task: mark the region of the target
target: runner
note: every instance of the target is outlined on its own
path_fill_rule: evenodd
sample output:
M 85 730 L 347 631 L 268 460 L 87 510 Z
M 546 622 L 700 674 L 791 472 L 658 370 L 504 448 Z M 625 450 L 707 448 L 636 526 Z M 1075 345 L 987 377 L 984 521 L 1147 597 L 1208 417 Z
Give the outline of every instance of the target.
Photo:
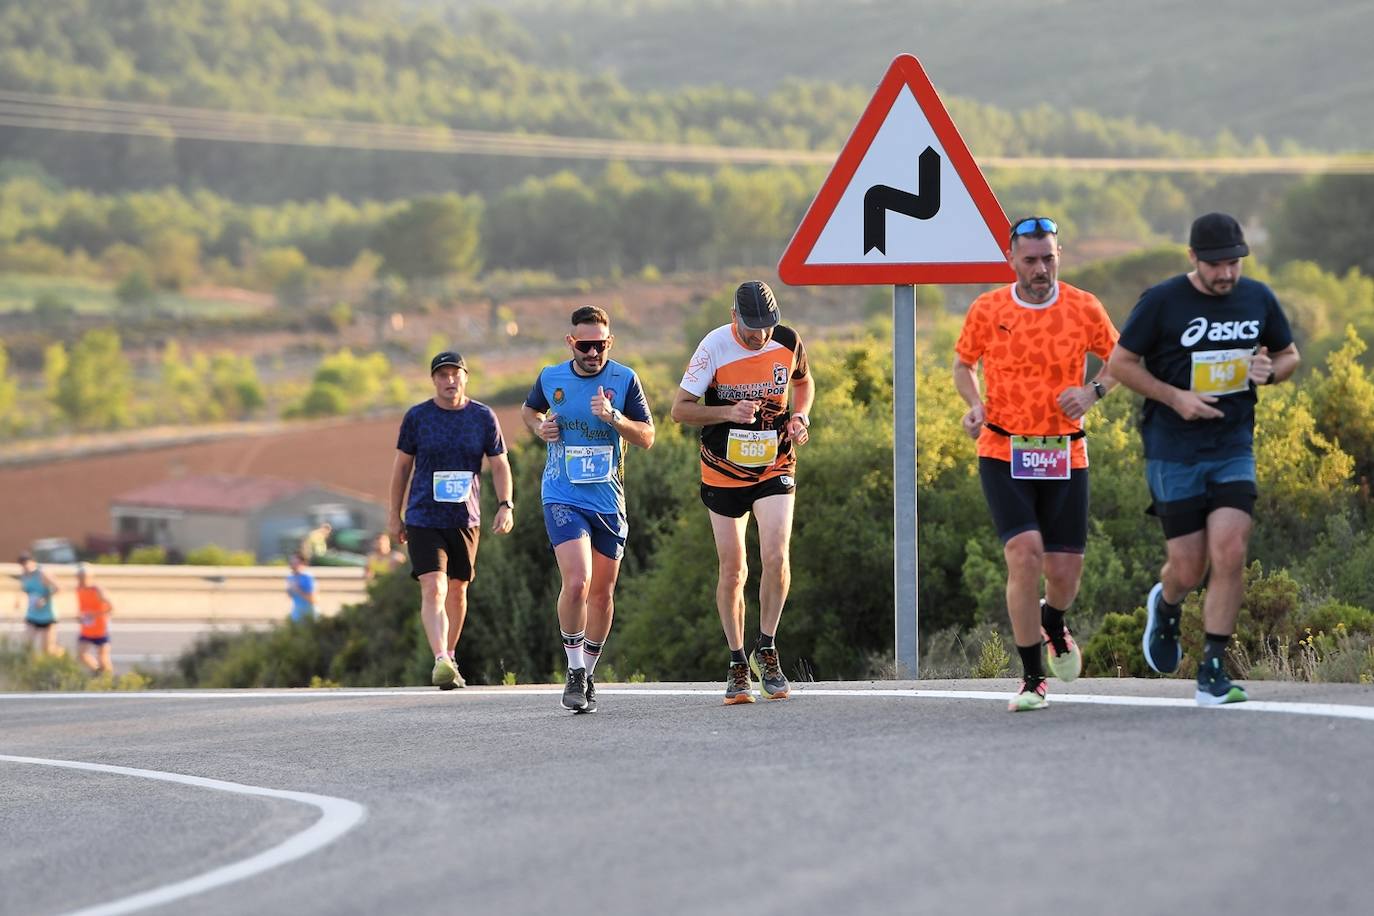
M 1147 479 L 1153 501 L 1149 511 L 1159 518 L 1166 541 L 1166 559 L 1159 581 L 1147 596 L 1147 621 L 1141 644 L 1151 669 L 1166 674 L 1177 670 L 1183 654 L 1178 640 L 1182 601 L 1208 576 L 1203 614 L 1205 630 L 1204 652 L 1197 671 L 1196 703 L 1208 706 L 1246 701 L 1245 689 L 1231 682 L 1225 666 L 1225 651 L 1234 631 L 1243 595 L 1243 573 L 1257 491 L 1253 436 L 1257 387 L 1290 379 L 1301 361 L 1288 321 L 1272 291 L 1264 284 L 1241 276 L 1243 258 L 1250 254 L 1239 223 L 1229 215 L 1211 212 L 1196 219 L 1191 228 L 1188 254 L 1193 270 L 1145 290 L 1128 320 L 1109 367 L 1121 383 L 1146 397 L 1141 420 Z
M 1046 217 L 1031 217 L 1012 224 L 1008 258 L 1017 278 L 1015 284 L 982 294 L 971 304 L 955 348 L 954 385 L 969 407 L 961 421 L 966 432 L 977 441 L 979 476 L 1007 563 L 1006 599 L 1014 637 L 1023 668 L 1022 684 L 1008 705 L 1011 712 L 1041 709 L 1047 705 L 1041 645 L 1047 645 L 1050 671 L 1063 682 L 1073 681 L 1081 671 L 1081 653 L 1065 621 L 1081 580 L 1088 525 L 1089 475 L 1082 416 L 1116 384 L 1105 369 L 1084 385 L 1087 353 L 1107 361 L 1118 335 L 1098 298 L 1057 279 L 1060 255 L 1057 223 Z M 981 359 L 987 398 L 980 391 L 975 367 Z M 1044 597 L 1039 596 L 1042 573 L 1045 581 Z
M 109 623 L 113 608 L 100 586 L 96 584 L 90 567 L 83 563 L 77 567 L 77 597 L 80 626 L 78 641 L 78 660 L 95 674 L 104 673 L 114 675 L 109 638 Z
M 429 367 L 435 396 L 408 409 L 400 427 L 390 483 L 389 536 L 395 542 L 408 545 L 412 576 L 420 583 L 422 624 L 435 659 L 430 681 L 442 690 L 467 686 L 456 664 L 456 650 L 468 609 L 467 590 L 474 577 L 480 530 L 480 473 L 485 457 L 499 503 L 491 531 L 506 535 L 513 527 L 512 477 L 499 421 L 490 407 L 466 396 L 469 374 L 464 357 L 453 351 L 436 353 Z
M 716 604 L 730 653 L 724 700 L 725 705 L 754 702 L 749 662 L 744 650 L 746 560 L 745 537 L 750 513 L 757 518 L 762 568 L 760 583 L 760 630 L 751 659 L 766 699 L 785 699 L 791 691 L 774 642 L 790 584 L 790 540 L 794 511 L 796 448 L 809 440 L 809 414 L 815 395 L 804 346 L 794 329 L 780 324 L 780 310 L 768 284 L 752 280 L 737 287 L 731 322 L 712 331 L 701 341 L 685 372 L 671 412 L 675 422 L 701 427 L 701 497 L 708 510 L 719 561 Z
M 58 586 L 41 568 L 30 553 L 26 551 L 20 553 L 17 559 L 20 566 L 20 586 L 27 599 L 25 622 L 29 637 L 30 651 L 34 654 L 63 655 L 64 651 L 56 642 L 56 614 L 53 598 L 59 590 Z
M 564 337 L 572 355 L 570 361 L 542 368 L 522 408 L 522 419 L 528 429 L 548 445 L 541 493 L 546 527 L 561 575 L 558 616 L 568 667 L 562 706 L 580 714 L 597 712 L 594 671 L 612 626 L 614 592 L 628 531 L 624 486 L 624 441 L 648 450 L 655 440 L 655 425 L 639 379 L 632 369 L 608 357 L 614 341 L 606 311 L 594 306 L 584 306 L 571 313 L 571 333 Z

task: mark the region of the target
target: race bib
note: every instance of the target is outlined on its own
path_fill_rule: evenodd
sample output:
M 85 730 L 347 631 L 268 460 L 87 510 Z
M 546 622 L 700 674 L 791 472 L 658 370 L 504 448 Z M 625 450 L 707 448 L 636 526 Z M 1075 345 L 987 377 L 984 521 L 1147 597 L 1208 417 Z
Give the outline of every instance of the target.
M 765 467 L 774 463 L 778 453 L 778 435 L 776 430 L 762 430 L 758 431 L 731 429 L 728 435 L 726 457 L 730 462 L 743 467 Z
M 1251 348 L 1194 352 L 1192 356 L 1191 379 L 1190 389 L 1195 393 L 1209 395 L 1225 395 L 1247 390 L 1250 360 L 1254 352 Z
M 1015 479 L 1064 480 L 1069 479 L 1071 474 L 1070 442 L 1069 436 L 1012 436 L 1011 441 L 1011 476 Z
M 587 484 L 607 482 L 612 479 L 613 446 L 565 446 L 565 467 L 569 481 L 575 484 Z
M 445 503 L 458 503 L 466 501 L 471 491 L 474 474 L 470 471 L 434 471 L 433 476 L 433 498 L 436 502 Z

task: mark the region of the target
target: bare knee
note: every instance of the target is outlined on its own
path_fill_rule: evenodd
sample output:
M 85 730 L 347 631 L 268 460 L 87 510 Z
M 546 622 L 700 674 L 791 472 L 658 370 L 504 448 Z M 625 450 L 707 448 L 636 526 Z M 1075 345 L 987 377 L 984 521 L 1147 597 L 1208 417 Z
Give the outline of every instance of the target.
M 1007 542 L 1004 548 L 1004 554 L 1009 574 L 1016 576 L 1039 576 L 1044 564 L 1044 550 L 1038 539 L 1016 537 Z
M 721 588 L 734 591 L 741 591 L 744 587 L 748 574 L 747 565 L 740 559 L 722 560 L 719 569 L 719 583 Z
M 446 601 L 448 592 L 448 583 L 446 577 L 442 574 L 421 576 L 420 587 L 422 599 L 426 602 L 440 604 Z

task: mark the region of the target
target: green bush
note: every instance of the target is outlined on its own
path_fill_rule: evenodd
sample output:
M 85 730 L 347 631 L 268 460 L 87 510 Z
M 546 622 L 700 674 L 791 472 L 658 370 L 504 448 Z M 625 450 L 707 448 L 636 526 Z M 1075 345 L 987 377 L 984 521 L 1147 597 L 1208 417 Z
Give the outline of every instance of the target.
M 256 564 L 256 558 L 251 551 L 231 551 L 213 544 L 190 550 L 186 553 L 185 562 L 189 565 L 212 566 L 251 566 Z

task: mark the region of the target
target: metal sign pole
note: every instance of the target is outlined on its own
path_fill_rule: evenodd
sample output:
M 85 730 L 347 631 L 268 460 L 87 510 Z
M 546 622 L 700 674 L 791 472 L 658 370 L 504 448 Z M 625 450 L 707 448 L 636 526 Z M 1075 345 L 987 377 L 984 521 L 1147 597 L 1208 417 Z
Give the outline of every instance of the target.
M 896 666 L 897 679 L 918 678 L 917 601 L 917 557 L 916 442 L 915 289 L 914 285 L 896 285 L 893 289 L 893 328 L 894 440 L 893 444 L 894 502 L 894 587 Z

